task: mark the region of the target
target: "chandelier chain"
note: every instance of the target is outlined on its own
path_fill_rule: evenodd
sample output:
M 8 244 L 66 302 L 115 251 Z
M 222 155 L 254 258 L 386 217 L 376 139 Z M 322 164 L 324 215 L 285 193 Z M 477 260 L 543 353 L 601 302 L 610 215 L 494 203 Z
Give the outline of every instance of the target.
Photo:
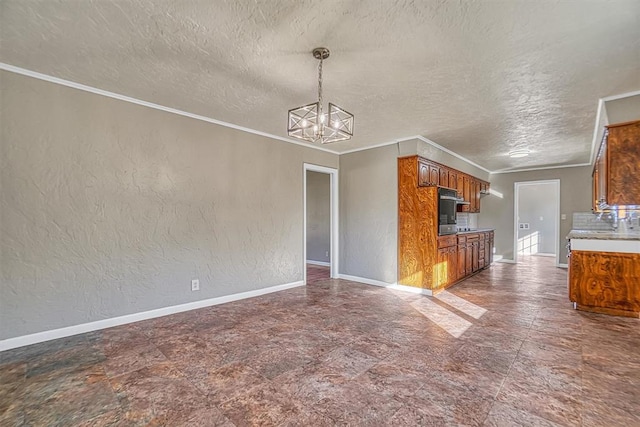
M 322 75 L 323 67 L 323 60 L 321 57 L 319 62 L 318 69 L 318 96 L 320 107 L 320 111 L 322 114 L 322 106 L 323 102 L 322 93 L 322 83 L 323 73 Z

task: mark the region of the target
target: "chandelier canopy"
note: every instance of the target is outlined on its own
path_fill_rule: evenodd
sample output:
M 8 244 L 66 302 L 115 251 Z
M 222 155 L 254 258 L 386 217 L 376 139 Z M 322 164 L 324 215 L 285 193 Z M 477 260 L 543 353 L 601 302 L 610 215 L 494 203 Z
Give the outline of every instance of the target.
M 353 131 L 354 115 L 330 102 L 328 105 L 328 112 L 324 113 L 323 109 L 322 82 L 322 73 L 323 61 L 329 57 L 330 53 L 329 49 L 321 47 L 312 51 L 314 57 L 319 60 L 318 71 L 318 102 L 289 110 L 288 115 L 288 136 L 311 142 L 319 142 L 323 144 L 346 140 L 350 139 L 353 135 Z

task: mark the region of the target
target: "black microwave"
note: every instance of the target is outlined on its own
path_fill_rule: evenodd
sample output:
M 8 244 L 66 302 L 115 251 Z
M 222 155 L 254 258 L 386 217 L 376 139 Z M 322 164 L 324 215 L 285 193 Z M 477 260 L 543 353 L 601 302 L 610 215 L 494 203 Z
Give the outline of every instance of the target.
M 443 188 L 438 188 L 438 235 L 454 234 L 457 232 L 456 219 L 457 203 L 458 201 L 457 192 L 454 190 Z

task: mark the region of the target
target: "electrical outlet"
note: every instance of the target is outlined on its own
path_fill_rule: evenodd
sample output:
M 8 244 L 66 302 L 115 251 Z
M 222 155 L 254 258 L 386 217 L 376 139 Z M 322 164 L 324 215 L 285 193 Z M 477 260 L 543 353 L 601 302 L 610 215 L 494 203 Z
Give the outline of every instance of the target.
M 193 279 L 191 282 L 191 290 L 194 291 L 198 291 L 200 290 L 200 286 L 199 279 Z
M 330 256 L 329 255 L 329 251 L 326 251 L 325 254 L 326 257 Z

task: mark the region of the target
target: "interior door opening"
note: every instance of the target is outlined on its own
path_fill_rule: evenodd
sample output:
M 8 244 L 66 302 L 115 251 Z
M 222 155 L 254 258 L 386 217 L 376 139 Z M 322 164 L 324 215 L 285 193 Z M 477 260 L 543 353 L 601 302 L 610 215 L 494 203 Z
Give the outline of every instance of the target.
M 314 165 L 305 164 L 304 173 L 304 283 L 310 283 L 331 278 L 336 278 L 338 274 L 337 263 L 337 226 L 338 222 L 337 197 L 337 170 Z
M 549 180 L 545 181 L 515 182 L 514 234 L 514 262 L 520 262 L 532 256 L 544 256 L 553 257 L 557 259 L 559 252 L 559 221 L 560 215 L 559 208 L 560 185 L 558 180 Z

